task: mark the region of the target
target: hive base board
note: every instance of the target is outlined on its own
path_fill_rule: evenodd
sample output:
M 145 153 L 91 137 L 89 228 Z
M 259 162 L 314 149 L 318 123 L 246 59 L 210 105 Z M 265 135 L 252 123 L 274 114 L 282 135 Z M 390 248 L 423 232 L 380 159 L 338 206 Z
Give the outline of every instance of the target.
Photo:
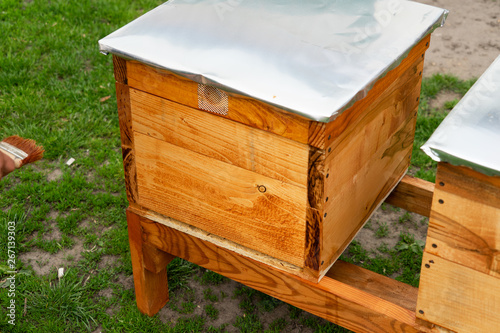
M 417 295 L 417 289 L 405 284 L 348 263 L 337 261 L 320 283 L 314 283 L 240 255 L 234 252 L 168 227 L 137 214 L 130 207 L 127 212 L 137 304 L 141 312 L 153 316 L 168 300 L 166 264 L 174 255 L 218 273 L 339 325 L 358 332 L 432 332 L 432 328 L 424 322 L 417 321 L 415 314 Z

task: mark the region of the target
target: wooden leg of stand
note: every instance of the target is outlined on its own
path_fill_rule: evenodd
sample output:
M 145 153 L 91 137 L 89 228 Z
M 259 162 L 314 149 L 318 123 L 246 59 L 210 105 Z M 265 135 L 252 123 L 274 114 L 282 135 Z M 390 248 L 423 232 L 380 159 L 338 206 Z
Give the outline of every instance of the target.
M 139 218 L 136 214 L 127 211 L 127 218 L 130 247 L 133 269 L 134 282 L 137 306 L 141 312 L 149 316 L 155 315 L 169 300 L 167 278 L 167 265 L 174 257 L 167 253 L 159 250 L 151 245 L 144 243 Z

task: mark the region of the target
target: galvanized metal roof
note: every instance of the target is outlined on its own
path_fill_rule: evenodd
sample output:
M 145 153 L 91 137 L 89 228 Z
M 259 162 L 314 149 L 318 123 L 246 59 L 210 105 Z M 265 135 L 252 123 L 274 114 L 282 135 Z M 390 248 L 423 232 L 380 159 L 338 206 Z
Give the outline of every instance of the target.
M 491 176 L 495 175 L 500 176 L 500 56 L 499 56 L 449 114 L 440 125 L 422 148 L 430 157 L 437 161 L 448 162 L 455 165 L 468 166 L 475 170 Z
M 412 47 L 433 30 L 443 24 L 447 14 L 445 10 L 410 1 L 396 0 L 321 0 L 304 1 L 288 0 L 172 0 L 149 12 L 99 41 L 101 53 L 111 53 L 171 71 L 200 83 L 210 84 L 229 92 L 248 96 L 318 121 L 327 122 L 334 119 L 346 108 L 365 96 L 374 83 L 402 61 Z

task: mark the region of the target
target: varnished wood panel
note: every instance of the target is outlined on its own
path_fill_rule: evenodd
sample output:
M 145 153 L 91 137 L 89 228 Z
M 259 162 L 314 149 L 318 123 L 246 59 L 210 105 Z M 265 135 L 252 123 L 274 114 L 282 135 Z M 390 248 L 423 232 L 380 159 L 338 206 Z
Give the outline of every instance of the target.
M 428 217 L 430 216 L 432 201 L 435 185 L 432 183 L 421 179 L 406 175 L 387 198 L 385 202 L 400 208 Z
M 500 278 L 500 177 L 490 177 L 465 167 L 458 167 L 439 162 L 433 202 L 426 246 L 426 251 L 438 256 L 482 272 Z
M 122 58 L 115 55 L 113 55 L 114 74 L 116 82 L 123 84 L 127 84 L 127 75 L 126 60 Z
M 307 198 L 307 189 L 289 184 L 243 169 L 148 136 L 135 131 L 134 136 L 135 141 L 139 200 L 139 204 L 152 210 L 202 229 L 297 266 L 302 267 L 304 262 L 305 225 Z
M 311 121 L 309 125 L 309 137 L 308 142 L 310 146 L 320 149 L 324 149 L 326 141 L 325 140 L 325 136 L 326 124 L 322 122 Z
M 309 140 L 309 120 L 291 113 L 288 113 L 259 101 L 241 96 L 228 95 L 228 115 L 222 115 L 218 114 L 219 117 L 224 117 L 243 124 L 279 135 L 292 140 L 307 144 Z M 127 66 L 128 84 L 132 87 L 170 100 L 193 108 L 198 108 L 198 83 L 175 75 L 167 71 L 153 68 L 134 61 L 128 61 Z
M 307 187 L 308 146 L 265 131 L 260 130 L 176 103 L 132 88 L 130 94 L 133 117 L 133 124 L 134 130 L 221 161 L 288 183 L 303 187 Z
M 397 304 L 408 310 L 415 311 L 417 302 L 418 289 L 409 285 L 384 276 L 373 273 L 361 267 L 338 260 L 326 274 L 326 277 L 339 281 L 362 290 L 371 294 L 382 298 L 392 303 Z
M 122 83 L 116 82 L 116 88 L 118 111 L 122 149 L 122 153 L 124 169 L 127 198 L 130 202 L 138 202 L 137 181 L 134 147 L 134 137 L 132 127 L 130 100 L 130 90 L 128 86 Z
M 420 59 L 412 66 L 384 92 L 380 94 L 369 110 L 365 110 L 364 117 L 344 129 L 351 134 L 345 138 L 342 133 L 327 150 L 325 177 L 326 191 L 325 195 L 324 242 L 327 246 L 322 259 L 327 267 L 339 256 L 365 222 L 403 176 L 409 166 L 413 142 L 421 80 L 420 72 L 424 62 Z
M 310 271 L 313 276 L 319 277 L 319 270 L 321 257 L 323 234 L 323 219 L 324 187 L 324 170 L 325 154 L 324 150 L 311 147 L 309 155 L 308 180 L 308 201 L 306 221 L 306 240 L 305 265 Z
M 499 279 L 464 266 L 425 252 L 423 258 L 417 306 L 417 317 L 423 319 L 457 332 L 498 332 L 500 327 L 500 283 Z
M 144 240 L 164 251 L 180 257 L 230 278 L 321 317 L 357 332 L 383 333 L 390 332 L 429 332 L 434 331 L 416 323 L 414 311 L 407 308 L 411 298 L 415 303 L 415 292 L 411 287 L 405 288 L 401 283 L 361 268 L 353 268 L 358 272 L 356 276 L 340 276 L 338 281 L 326 275 L 319 283 L 313 283 L 237 254 L 231 251 L 151 221 L 140 217 Z M 388 297 L 385 290 L 400 290 L 405 292 L 398 295 L 394 294 Z M 371 281 L 379 281 L 387 286 L 377 288 L 369 285 Z M 341 263 L 344 267 L 351 264 Z
M 152 316 L 158 312 L 169 300 L 168 288 L 167 271 L 166 263 L 172 258 L 172 255 L 162 252 L 148 244 L 144 244 L 139 216 L 131 212 L 127 211 L 127 219 L 131 258 L 133 271 L 136 300 L 137 305 L 140 311 L 147 315 Z M 153 263 L 159 263 L 161 262 L 166 264 L 162 268 L 154 267 Z M 148 257 L 154 252 L 158 258 Z M 150 263 L 150 270 L 146 269 L 146 262 Z

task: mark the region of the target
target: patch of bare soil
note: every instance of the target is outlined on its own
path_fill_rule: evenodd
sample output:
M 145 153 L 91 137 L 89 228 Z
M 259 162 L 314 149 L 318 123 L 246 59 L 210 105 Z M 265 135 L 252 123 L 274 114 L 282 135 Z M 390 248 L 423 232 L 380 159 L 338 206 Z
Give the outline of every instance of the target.
M 62 177 L 63 173 L 61 169 L 57 168 L 56 168 L 47 175 L 47 179 L 49 182 L 56 181 Z
M 98 265 L 99 270 L 107 269 L 109 268 L 116 267 L 118 264 L 119 256 L 111 255 L 103 255 Z
M 64 249 L 54 254 L 49 253 L 39 249 L 35 249 L 29 252 L 23 253 L 19 255 L 19 259 L 26 264 L 30 264 L 37 275 L 47 275 L 52 269 L 56 270 L 62 267 L 66 269 L 71 266 L 82 258 L 81 254 L 84 250 L 83 241 L 74 237 L 75 243 L 71 249 Z
M 403 209 L 398 210 L 387 204 L 385 209 L 379 208 L 375 211 L 370 220 L 359 232 L 355 238 L 355 240 L 359 241 L 363 248 L 372 253 L 377 254 L 381 254 L 378 248 L 384 244 L 390 249 L 394 248 L 399 241 L 401 233 L 408 233 L 413 235 L 415 239 L 425 242 L 427 233 L 428 221 L 426 218 L 414 213 L 407 214 Z
M 431 110 L 434 109 L 439 109 L 443 108 L 444 104 L 449 101 L 458 100 L 462 97 L 460 94 L 454 92 L 448 91 L 441 91 L 441 92 L 437 94 L 437 96 L 429 101 L 429 105 Z
M 116 282 L 122 285 L 124 289 L 133 289 L 134 287 L 134 283 L 133 276 L 126 276 L 123 274 L 119 274 L 121 275 L 118 275 Z
M 450 10 L 449 15 L 444 26 L 435 30 L 431 38 L 431 45 L 425 56 L 424 76 L 430 76 L 436 73 L 451 74 L 463 79 L 477 78 L 486 70 L 496 57 L 500 55 L 500 0 L 480 0 L 468 1 L 446 0 L 415 0 L 418 2 Z

